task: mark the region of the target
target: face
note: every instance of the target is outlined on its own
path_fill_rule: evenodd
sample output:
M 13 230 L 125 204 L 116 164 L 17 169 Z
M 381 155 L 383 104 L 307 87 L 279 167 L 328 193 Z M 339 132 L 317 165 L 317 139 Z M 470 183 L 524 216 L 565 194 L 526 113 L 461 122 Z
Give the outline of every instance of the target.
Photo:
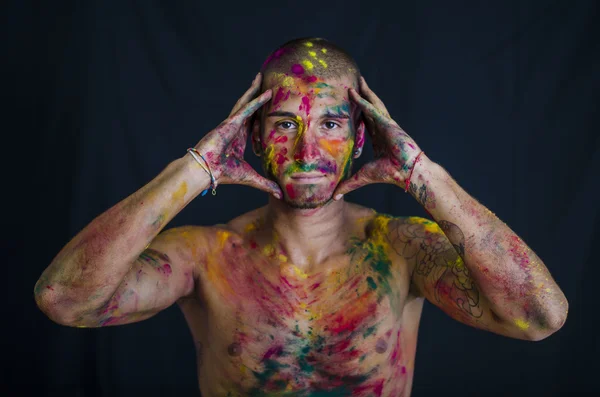
M 262 108 L 260 127 L 255 124 L 254 139 L 255 147 L 260 154 L 266 175 L 278 183 L 283 191 L 285 201 L 294 208 L 317 208 L 331 200 L 335 188 L 341 181 L 349 176 L 355 149 L 362 148 L 364 141 L 364 125 L 359 120 L 358 107 L 348 99 L 348 89 L 353 85 L 350 77 L 323 80 L 317 77 L 297 73 L 292 67 L 292 74 L 274 73 L 266 76 L 264 89 L 271 88 L 273 92 L 272 100 Z

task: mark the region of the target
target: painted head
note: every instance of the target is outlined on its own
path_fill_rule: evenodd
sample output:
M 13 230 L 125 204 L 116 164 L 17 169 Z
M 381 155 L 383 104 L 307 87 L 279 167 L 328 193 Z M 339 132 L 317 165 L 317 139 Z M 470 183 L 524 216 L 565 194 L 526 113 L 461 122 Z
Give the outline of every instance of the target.
M 265 174 L 279 184 L 283 192 L 285 202 L 293 208 L 316 208 L 322 206 L 332 199 L 332 195 L 337 185 L 350 175 L 353 159 L 359 156 L 364 143 L 364 124 L 361 120 L 360 110 L 349 100 L 348 88 L 358 89 L 359 69 L 354 60 L 344 51 L 328 41 L 318 38 L 304 38 L 287 42 L 270 54 L 262 67 L 263 79 L 261 93 L 270 88 L 273 93 L 272 98 L 259 112 L 253 126 L 252 140 L 254 152 L 261 157 Z

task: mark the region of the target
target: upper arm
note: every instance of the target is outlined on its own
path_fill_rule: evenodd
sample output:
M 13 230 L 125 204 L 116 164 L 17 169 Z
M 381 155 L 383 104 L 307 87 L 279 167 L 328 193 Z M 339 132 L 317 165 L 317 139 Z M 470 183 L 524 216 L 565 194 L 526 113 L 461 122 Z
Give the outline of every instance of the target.
M 179 299 L 194 294 L 196 275 L 195 264 L 200 260 L 204 247 L 202 236 L 204 228 L 186 226 L 171 229 L 164 231 L 157 236 L 153 240 L 133 263 L 119 286 L 109 300 L 101 307 L 80 317 L 75 325 L 87 327 L 97 327 L 113 325 L 120 325 L 144 320 L 169 307 Z
M 418 297 L 423 297 L 456 320 L 468 325 L 510 337 L 529 340 L 528 336 L 520 329 L 502 321 L 492 310 L 489 300 L 481 294 L 476 282 L 471 276 L 469 270 L 465 264 L 461 255 L 464 255 L 464 237 L 461 243 L 460 232 L 455 246 L 448 238 L 438 223 L 419 217 L 396 218 L 394 227 L 390 229 L 390 240 L 395 250 L 407 260 L 411 276 L 410 284 L 411 293 Z

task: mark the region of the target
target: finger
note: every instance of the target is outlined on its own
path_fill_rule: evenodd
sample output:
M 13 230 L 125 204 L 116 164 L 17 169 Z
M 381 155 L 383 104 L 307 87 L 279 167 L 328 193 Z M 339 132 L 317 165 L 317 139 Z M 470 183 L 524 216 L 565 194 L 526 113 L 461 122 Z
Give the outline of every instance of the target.
M 360 91 L 365 97 L 371 103 L 382 112 L 389 116 L 389 112 L 388 112 L 386 107 L 383 102 L 370 88 L 367 84 L 365 79 L 361 76 L 359 80 Z
M 277 183 L 271 180 L 265 178 L 259 174 L 246 162 L 242 162 L 240 165 L 242 174 L 243 175 L 238 182 L 240 184 L 253 187 L 271 194 L 278 199 L 281 199 L 282 195 L 282 191 Z
M 228 142 L 241 132 L 241 133 L 246 135 L 250 126 L 246 126 L 249 128 L 242 128 L 243 123 L 263 105 L 271 99 L 272 91 L 269 89 L 239 110 L 236 114 L 223 122 L 218 128 L 219 136 L 227 142 Z
M 261 107 L 271 99 L 272 95 L 272 90 L 268 89 L 263 93 L 259 96 L 241 108 L 231 119 L 234 123 L 243 123 L 247 118 L 251 116 Z
M 350 87 L 349 92 L 351 97 L 357 104 L 362 110 L 366 117 L 370 118 L 376 121 L 380 120 L 388 115 L 383 114 L 380 110 L 367 100 L 360 95 L 357 91 Z
M 252 100 L 252 99 L 256 94 L 259 90 L 262 79 L 262 75 L 259 71 L 252 83 L 250 87 L 242 96 L 236 103 L 233 108 L 228 117 L 230 117 L 236 113 L 245 105 Z
M 375 178 L 377 167 L 378 167 L 376 162 L 372 162 L 366 164 L 357 171 L 353 176 L 346 180 L 340 183 L 334 192 L 333 196 L 335 200 L 339 200 L 341 196 L 359 188 L 364 186 L 378 182 Z

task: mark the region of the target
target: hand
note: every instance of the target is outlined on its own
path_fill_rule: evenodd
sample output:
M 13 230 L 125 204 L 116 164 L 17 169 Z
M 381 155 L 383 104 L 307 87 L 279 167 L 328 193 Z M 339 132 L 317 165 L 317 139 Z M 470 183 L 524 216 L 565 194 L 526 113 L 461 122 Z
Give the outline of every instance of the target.
M 351 87 L 349 91 L 350 97 L 362 110 L 367 130 L 372 141 L 374 150 L 375 160 L 366 164 L 350 178 L 340 183 L 333 195 L 336 200 L 340 199 L 342 195 L 366 185 L 376 183 L 386 183 L 395 184 L 404 188 L 406 180 L 409 176 L 415 160 L 421 150 L 413 139 L 391 118 L 384 104 L 368 86 L 365 80 L 361 76 L 359 84 L 362 97 Z
M 215 179 L 217 184 L 241 184 L 251 186 L 274 195 L 278 199 L 282 197 L 282 193 L 278 184 L 259 175 L 243 158 L 249 129 L 249 119 L 257 110 L 271 99 L 272 91 L 268 90 L 253 100 L 261 84 L 262 76 L 259 72 L 251 86 L 237 102 L 233 108 L 228 118 L 217 127 L 206 135 L 195 147 L 205 158 Z

